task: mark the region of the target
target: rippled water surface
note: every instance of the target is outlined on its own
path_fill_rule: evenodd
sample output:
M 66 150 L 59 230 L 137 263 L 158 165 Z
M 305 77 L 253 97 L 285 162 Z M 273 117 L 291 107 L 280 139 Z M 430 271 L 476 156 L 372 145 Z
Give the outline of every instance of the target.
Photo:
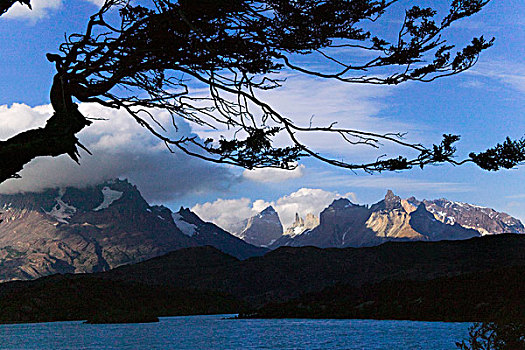
M 161 318 L 159 323 L 144 324 L 88 325 L 81 322 L 65 322 L 34 324 L 0 325 L 0 349 L 7 349 L 368 349 L 401 349 L 444 350 L 455 349 L 455 342 L 467 336 L 469 324 L 463 323 L 359 320 L 319 320 L 297 319 L 273 320 L 247 320 L 225 319 L 225 314 L 211 316 L 197 316 Z

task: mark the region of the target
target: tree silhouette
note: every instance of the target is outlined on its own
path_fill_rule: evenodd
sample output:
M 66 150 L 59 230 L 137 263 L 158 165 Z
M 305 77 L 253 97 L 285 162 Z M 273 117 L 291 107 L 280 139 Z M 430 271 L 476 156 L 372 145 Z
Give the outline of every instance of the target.
M 428 82 L 465 71 L 475 64 L 481 52 L 491 46 L 494 41 L 478 37 L 457 51 L 444 37 L 445 31 L 455 22 L 478 12 L 489 2 L 484 0 L 452 0 L 449 9 L 442 14 L 431 8 L 411 7 L 406 10 L 398 32 L 378 34 L 368 28 L 382 17 L 397 0 L 223 0 L 150 0 L 148 6 L 135 5 L 126 0 L 107 0 L 100 10 L 89 18 L 85 32 L 71 35 L 59 48 L 59 53 L 46 56 L 57 67 L 49 96 L 54 112 L 45 127 L 26 131 L 0 143 L 0 182 L 15 176 L 34 157 L 67 154 L 78 163 L 78 148 L 84 148 L 75 135 L 92 122 L 79 112 L 75 101 L 96 103 L 109 108 L 123 109 L 142 126 L 165 143 L 170 150 L 177 148 L 188 154 L 213 162 L 231 164 L 247 168 L 264 167 L 293 168 L 300 157 L 313 157 L 335 166 L 368 171 L 400 170 L 446 162 L 454 164 L 473 162 L 487 171 L 513 167 L 525 161 L 525 140 L 507 140 L 484 152 L 471 154 L 467 160 L 455 161 L 457 135 L 444 135 L 440 143 L 429 147 L 405 141 L 401 133 L 382 134 L 355 129 L 339 128 L 335 125 L 303 125 L 278 112 L 260 97 L 262 91 L 279 88 L 284 82 L 278 73 L 292 71 L 315 77 L 355 84 L 395 85 L 409 81 Z M 414 157 L 379 158 L 367 163 L 343 162 L 318 153 L 300 140 L 303 133 L 329 132 L 351 145 L 360 144 L 378 148 L 384 142 L 392 142 L 418 154 Z M 174 128 L 178 118 L 213 129 L 229 129 L 235 131 L 232 137 L 202 140 L 194 136 L 173 137 L 149 112 L 156 107 L 171 113 Z M 316 70 L 299 62 L 304 55 L 325 61 L 326 70 Z M 348 63 L 336 54 L 341 48 L 367 52 Z M 288 137 L 289 147 L 275 147 L 273 140 L 280 133 Z M 15 1 L 4 1 L 0 8 L 3 14 Z M 199 87 L 208 89 L 204 95 Z M 29 0 L 19 1 L 29 6 Z
M 525 350 L 525 323 L 516 319 L 513 321 L 499 321 L 475 323 L 470 327 L 468 339 L 461 342 L 456 342 L 457 347 L 462 350 Z
M 30 0 L 3 0 L 1 1 L 0 2 L 0 15 L 4 14 L 9 8 L 17 2 L 26 5 L 31 9 Z

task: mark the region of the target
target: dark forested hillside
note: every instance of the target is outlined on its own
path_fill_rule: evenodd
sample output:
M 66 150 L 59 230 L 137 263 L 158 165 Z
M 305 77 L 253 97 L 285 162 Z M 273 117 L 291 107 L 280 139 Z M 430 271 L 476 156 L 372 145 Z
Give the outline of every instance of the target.
M 58 275 L 25 282 L 11 282 L 0 284 L 0 321 L 9 322 L 96 318 L 100 320 L 99 310 L 109 315 L 143 314 L 147 316 L 235 312 L 259 310 L 262 317 L 345 317 L 396 318 L 469 321 L 486 318 L 505 309 L 502 305 L 509 305 L 518 310 L 523 310 L 523 303 L 519 297 L 524 292 L 525 237 L 521 235 L 496 235 L 461 241 L 387 243 L 380 246 L 367 248 L 324 249 L 309 247 L 296 248 L 286 247 L 280 248 L 261 257 L 239 260 L 212 247 L 187 248 L 139 263 L 96 274 Z

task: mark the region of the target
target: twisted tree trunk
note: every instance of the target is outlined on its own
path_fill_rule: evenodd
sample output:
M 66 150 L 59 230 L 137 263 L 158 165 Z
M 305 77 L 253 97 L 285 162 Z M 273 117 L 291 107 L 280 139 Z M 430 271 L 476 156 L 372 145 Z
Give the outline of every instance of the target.
M 85 127 L 91 124 L 78 110 L 78 106 L 73 102 L 67 86 L 67 81 L 61 75 L 57 74 L 54 78 L 50 96 L 54 112 L 51 118 L 47 120 L 45 127 L 30 130 L 20 133 L 13 137 L 4 141 L 0 141 L 0 183 L 10 178 L 18 177 L 17 173 L 22 170 L 23 166 L 28 163 L 34 158 L 42 156 L 51 156 L 55 157 L 63 154 L 67 154 L 78 163 L 78 147 L 85 148 L 80 144 L 76 134 Z

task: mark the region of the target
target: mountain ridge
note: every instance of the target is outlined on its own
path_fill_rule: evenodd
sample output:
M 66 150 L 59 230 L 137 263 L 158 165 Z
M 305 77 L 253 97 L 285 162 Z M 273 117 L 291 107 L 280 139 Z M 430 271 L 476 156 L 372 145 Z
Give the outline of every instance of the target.
M 296 223 L 291 227 L 269 247 L 274 249 L 280 246 L 302 246 L 311 245 L 324 248 L 331 247 L 356 247 L 376 245 L 391 240 L 395 241 L 461 239 L 490 234 L 513 233 L 525 233 L 525 228 L 519 220 L 505 213 L 498 212 L 493 209 L 444 199 L 419 201 L 413 197 L 404 200 L 389 189 L 384 198 L 378 202 L 371 205 L 357 205 L 345 198 L 336 199 L 319 214 L 319 224 L 312 228 L 298 230 L 298 220 L 296 215 Z M 298 235 L 293 233 L 299 231 Z
M 150 206 L 142 196 L 137 188 L 126 180 L 112 180 L 101 184 L 81 189 L 76 188 L 52 189 L 38 194 L 32 193 L 9 195 L 0 195 L 1 220 L 0 225 L 0 281 L 33 278 L 55 273 L 79 273 L 103 271 L 121 265 L 141 261 L 180 248 L 212 244 L 240 258 L 264 254 L 266 249 L 255 247 L 235 237 L 213 224 L 205 222 L 186 213 L 184 218 L 176 222 L 170 209 L 162 206 Z M 195 223 L 195 235 L 191 236 L 179 229 L 185 222 L 186 227 Z
M 310 213 L 303 220 L 297 213 L 295 223 L 286 231 L 294 234 L 284 235 L 278 213 L 270 206 L 248 220 L 240 239 L 212 223 L 205 222 L 188 209 L 182 208 L 176 213 L 161 205 L 149 205 L 134 185 L 125 180 L 112 180 L 98 185 L 84 188 L 49 189 L 40 193 L 29 193 L 0 196 L 0 281 L 34 278 L 55 273 L 81 273 L 105 271 L 118 266 L 148 259 L 180 248 L 211 245 L 227 253 L 242 259 L 265 254 L 268 248 L 275 249 L 281 246 L 352 247 L 374 246 L 389 241 L 397 241 L 466 239 L 482 235 L 490 229 L 499 234 L 508 230 L 525 232 L 522 222 L 504 213 L 499 213 L 492 209 L 444 199 L 419 201 L 413 197 L 402 199 L 389 190 L 381 201 L 369 206 L 356 204 L 345 198 L 335 199 L 317 218 Z
M 388 280 L 411 279 L 415 280 L 436 278 L 510 266 L 525 266 L 525 236 L 513 234 L 477 237 L 465 240 L 441 241 L 386 242 L 377 246 L 356 248 L 280 247 L 262 256 L 241 260 L 229 256 L 212 247 L 200 247 L 183 249 L 133 265 L 127 265 L 99 274 L 103 278 L 131 282 L 137 282 L 155 285 L 168 285 L 172 287 L 188 287 L 200 290 L 214 290 L 233 295 L 251 303 L 259 304 L 295 297 L 306 292 L 322 290 L 325 286 L 340 283 L 356 286 Z

